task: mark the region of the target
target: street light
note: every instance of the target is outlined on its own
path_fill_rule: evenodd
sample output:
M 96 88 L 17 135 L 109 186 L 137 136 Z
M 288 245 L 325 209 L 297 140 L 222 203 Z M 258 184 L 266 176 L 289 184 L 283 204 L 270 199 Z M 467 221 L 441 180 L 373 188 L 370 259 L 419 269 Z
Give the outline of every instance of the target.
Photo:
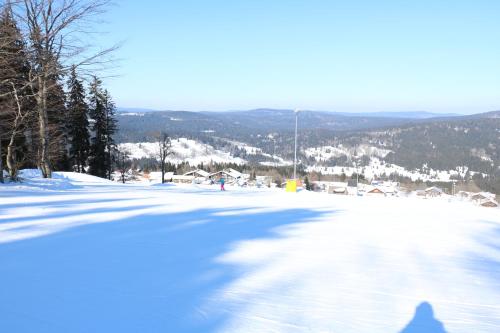
M 301 110 L 297 109 L 295 111 L 294 109 L 295 117 L 295 140 L 294 159 L 294 177 L 295 181 L 297 179 L 296 174 L 297 156 L 297 139 L 298 121 L 298 115 L 300 111 Z

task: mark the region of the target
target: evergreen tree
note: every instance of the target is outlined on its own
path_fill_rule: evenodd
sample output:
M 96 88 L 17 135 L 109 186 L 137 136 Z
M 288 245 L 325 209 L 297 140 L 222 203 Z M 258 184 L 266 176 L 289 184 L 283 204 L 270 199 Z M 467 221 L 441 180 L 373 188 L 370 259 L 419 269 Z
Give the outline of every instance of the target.
M 309 181 L 309 178 L 306 176 L 304 180 L 304 183 L 306 190 L 311 191 L 312 189 L 312 187 Z
M 114 140 L 114 135 L 117 130 L 117 121 L 115 115 L 116 111 L 116 107 L 110 95 L 108 90 L 105 90 L 103 96 L 103 100 L 105 120 L 105 136 L 106 140 L 107 166 L 107 176 L 110 180 L 112 175 L 112 170 L 114 162 L 114 156 L 113 151 L 116 150 L 116 144 Z
M 106 162 L 107 158 L 106 153 L 106 139 L 105 135 L 106 131 L 106 127 L 105 114 L 103 100 L 103 94 L 101 86 L 101 81 L 96 77 L 94 77 L 93 81 L 90 85 L 89 104 L 89 115 L 92 120 L 92 126 L 91 128 L 93 136 L 91 140 L 90 158 L 89 165 L 91 174 L 97 176 L 104 178 L 106 177 L 106 169 L 107 171 Z
M 67 171 L 71 169 L 68 151 L 69 144 L 68 139 L 68 123 L 69 119 L 66 104 L 66 96 L 59 76 L 54 75 L 49 82 L 49 85 L 47 91 L 47 112 L 48 120 L 49 142 L 49 152 L 50 164 L 54 170 L 62 170 Z
M 116 131 L 115 106 L 108 92 L 102 89 L 102 82 L 95 76 L 90 87 L 89 110 L 89 115 L 93 122 L 92 127 L 93 136 L 91 140 L 90 159 L 89 165 L 91 174 L 104 178 L 111 179 L 112 167 L 112 153 L 115 148 L 115 144 L 113 137 Z
M 86 102 L 85 90 L 81 80 L 79 80 L 76 73 L 75 67 L 73 67 L 68 81 L 68 87 L 69 89 L 67 101 L 68 117 L 68 138 L 70 146 L 69 151 L 69 155 L 71 163 L 77 172 L 84 172 L 90 148 L 90 138 L 88 129 L 89 125 L 88 116 L 89 108 Z

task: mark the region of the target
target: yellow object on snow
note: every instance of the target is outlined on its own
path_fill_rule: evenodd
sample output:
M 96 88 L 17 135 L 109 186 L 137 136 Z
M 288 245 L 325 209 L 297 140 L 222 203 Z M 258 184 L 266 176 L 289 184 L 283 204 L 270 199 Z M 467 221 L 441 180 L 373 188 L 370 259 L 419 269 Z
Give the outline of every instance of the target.
M 287 180 L 286 185 L 286 192 L 297 192 L 297 180 L 293 179 L 294 180 Z

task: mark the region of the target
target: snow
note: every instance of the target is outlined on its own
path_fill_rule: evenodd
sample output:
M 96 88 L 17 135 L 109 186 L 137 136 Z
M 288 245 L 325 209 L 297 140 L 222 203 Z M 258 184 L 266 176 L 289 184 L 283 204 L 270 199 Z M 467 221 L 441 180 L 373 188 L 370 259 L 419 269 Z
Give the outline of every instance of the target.
M 409 325 L 416 332 L 432 332 L 417 328 L 415 323 L 430 324 L 440 320 L 447 332 L 499 332 L 500 326 L 500 209 L 479 207 L 471 203 L 445 197 L 425 200 L 414 198 L 340 196 L 309 192 L 287 193 L 281 190 L 229 187 L 227 192 L 218 191 L 217 186 L 120 184 L 88 176 L 71 173 L 54 173 L 54 179 L 42 179 L 37 171 L 23 171 L 24 182 L 0 185 L 0 332 L 397 332 Z
M 195 166 L 200 164 L 213 162 L 218 163 L 235 163 L 240 165 L 246 163 L 243 159 L 231 156 L 230 152 L 225 152 L 215 149 L 210 145 L 193 140 L 184 138 L 180 138 L 171 140 L 173 154 L 168 156 L 167 161 L 175 164 L 179 164 L 182 162 L 188 162 L 190 165 Z M 140 143 L 123 143 L 118 145 L 118 149 L 127 151 L 130 158 L 138 159 L 145 158 L 157 158 L 158 147 L 158 143 L 150 142 L 144 142 Z
M 371 157 L 369 165 L 365 166 L 351 167 L 353 166 L 337 166 L 329 167 L 317 165 L 308 166 L 305 170 L 308 172 L 318 172 L 325 175 L 339 175 L 344 174 L 349 177 L 358 172 L 368 179 L 376 179 L 382 177 L 389 177 L 393 174 L 409 178 L 413 181 L 434 182 L 450 182 L 454 181 L 454 177 L 464 177 L 468 171 L 468 167 L 459 167 L 455 170 L 435 170 L 423 165 L 422 169 L 416 170 L 408 170 L 401 166 L 394 164 L 386 163 L 382 160 L 376 157 Z M 470 175 L 476 174 L 478 172 L 469 171 Z
M 267 166 L 275 166 L 273 167 L 282 166 L 288 166 L 293 165 L 293 161 L 289 161 L 284 159 L 276 154 L 272 154 L 264 153 L 261 148 L 255 147 L 242 142 L 235 141 L 231 140 L 226 141 L 230 143 L 239 149 L 244 150 L 247 155 L 260 155 L 272 160 L 268 161 L 259 162 L 260 165 Z M 267 136 L 272 137 L 273 136 Z
M 246 154 L 251 155 L 263 154 L 262 149 L 261 149 L 257 147 L 251 146 L 245 143 L 236 141 L 228 140 L 227 141 L 232 144 L 236 147 L 245 151 Z
M 293 165 L 293 161 L 282 159 L 284 158 L 277 156 L 279 155 L 261 154 L 264 156 L 269 157 L 273 159 L 273 161 L 268 161 L 260 162 L 261 165 L 267 166 L 271 166 L 275 167 L 280 166 L 289 166 Z
M 362 156 L 377 157 L 384 158 L 392 151 L 363 144 L 356 147 L 345 147 L 341 144 L 336 147 L 334 146 L 327 146 L 315 147 L 306 149 L 304 153 L 307 157 L 311 157 L 318 161 L 326 161 L 332 158 L 342 156 Z

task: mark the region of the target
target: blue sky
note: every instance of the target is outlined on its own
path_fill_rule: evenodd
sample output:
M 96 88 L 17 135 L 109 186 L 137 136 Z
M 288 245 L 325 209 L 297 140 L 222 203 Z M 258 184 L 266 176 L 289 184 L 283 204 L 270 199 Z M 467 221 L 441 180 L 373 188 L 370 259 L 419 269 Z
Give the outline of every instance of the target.
M 115 73 L 120 76 L 105 80 L 119 106 L 183 110 L 231 110 L 263 107 L 280 108 L 296 108 L 350 112 L 425 110 L 435 112 L 473 113 L 500 109 L 500 1 L 468 0 L 371 1 L 353 0 L 346 1 L 293 0 L 131 1 L 118 1 L 106 15 L 107 25 L 103 28 L 109 33 L 100 38 L 100 43 L 126 42 L 116 55 L 121 61 Z

